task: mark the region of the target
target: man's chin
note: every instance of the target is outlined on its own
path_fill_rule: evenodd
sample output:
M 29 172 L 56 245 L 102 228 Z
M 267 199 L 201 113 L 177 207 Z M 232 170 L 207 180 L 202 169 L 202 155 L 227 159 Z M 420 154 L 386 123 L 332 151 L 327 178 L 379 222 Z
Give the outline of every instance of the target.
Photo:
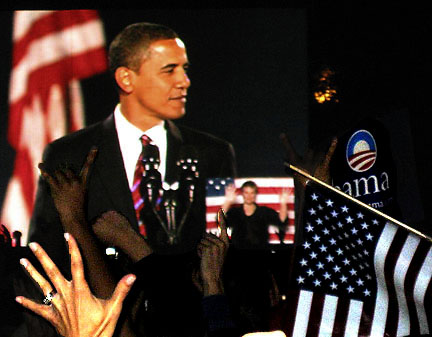
M 184 109 L 183 111 L 174 113 L 172 114 L 171 115 L 169 119 L 171 120 L 175 120 L 180 119 L 185 116 L 186 112 Z

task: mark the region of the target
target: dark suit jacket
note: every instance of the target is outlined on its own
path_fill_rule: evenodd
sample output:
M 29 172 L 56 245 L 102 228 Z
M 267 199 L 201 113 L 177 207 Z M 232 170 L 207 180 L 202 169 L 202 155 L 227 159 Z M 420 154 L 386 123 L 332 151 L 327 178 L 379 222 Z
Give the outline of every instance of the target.
M 134 209 L 121 154 L 113 114 L 105 120 L 59 139 L 48 145 L 43 153 L 43 161 L 48 172 L 52 172 L 61 165 L 68 164 L 76 173 L 80 170 L 91 147 L 97 145 L 98 153 L 89 178 L 86 212 L 89 223 L 105 211 L 115 210 L 126 216 L 134 228 L 138 230 Z M 185 229 L 190 240 L 179 250 L 183 251 L 193 249 L 205 229 L 205 210 L 203 206 L 205 201 L 205 179 L 215 177 L 234 177 L 236 173 L 235 159 L 233 147 L 227 142 L 208 134 L 185 127 L 177 126 L 171 121 L 166 122 L 168 142 L 167 158 L 166 181 L 172 183 L 178 179 L 178 169 L 176 164 L 180 154 L 195 156 L 199 162 L 200 182 L 197 194 L 200 200 L 197 207 L 194 206 L 194 221 L 192 225 L 186 224 Z M 63 230 L 51 197 L 48 184 L 41 179 L 39 181 L 35 205 L 31 220 L 29 238 L 41 244 L 61 270 L 67 271 L 69 267 L 66 248 L 63 237 Z

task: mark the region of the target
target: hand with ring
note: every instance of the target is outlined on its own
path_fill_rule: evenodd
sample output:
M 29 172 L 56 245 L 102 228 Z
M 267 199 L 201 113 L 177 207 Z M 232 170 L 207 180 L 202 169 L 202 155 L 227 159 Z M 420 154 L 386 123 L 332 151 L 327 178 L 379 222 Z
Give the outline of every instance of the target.
M 69 234 L 65 234 L 71 258 L 71 265 L 72 281 L 66 280 L 41 246 L 36 243 L 28 244 L 49 277 L 51 283 L 46 280 L 27 259 L 21 259 L 21 263 L 30 275 L 37 283 L 46 296 L 43 305 L 21 296 L 16 297 L 17 302 L 49 321 L 56 329 L 59 334 L 66 337 L 88 337 L 92 336 L 111 337 L 114 332 L 122 307 L 123 302 L 136 279 L 135 275 L 130 274 L 123 277 L 117 285 L 110 299 L 101 299 L 93 296 L 85 279 L 82 259 L 75 239 Z M 53 283 L 55 289 L 51 288 Z

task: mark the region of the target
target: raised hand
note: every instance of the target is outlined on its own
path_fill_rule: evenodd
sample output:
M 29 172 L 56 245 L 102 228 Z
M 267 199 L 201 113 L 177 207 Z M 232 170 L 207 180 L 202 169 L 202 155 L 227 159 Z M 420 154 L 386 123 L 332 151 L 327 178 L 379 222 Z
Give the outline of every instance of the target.
M 225 217 L 222 210 L 218 210 L 218 222 L 220 229 L 220 235 L 217 236 L 207 232 L 198 246 L 198 254 L 201 259 L 200 262 L 200 277 L 202 282 L 201 286 L 204 296 L 219 294 L 223 294 L 224 290 L 222 280 L 222 272 L 229 245 L 229 241 L 227 231 Z
M 57 169 L 52 176 L 46 171 L 43 162 L 38 165 L 41 172 L 42 177 L 46 180 L 50 187 L 52 197 L 56 208 L 62 221 L 65 231 L 73 233 L 72 228 L 68 228 L 69 225 L 85 222 L 84 207 L 87 180 L 89 175 L 90 169 L 95 159 L 97 152 L 97 148 L 92 148 L 88 154 L 85 162 L 79 174 L 78 175 L 68 168 L 60 169 Z
M 85 162 L 78 175 L 71 170 L 66 168 L 56 170 L 51 176 L 45 169 L 43 163 L 39 164 L 42 176 L 46 180 L 50 187 L 53 200 L 60 217 L 64 232 L 72 234 L 82 248 L 82 254 L 88 273 L 88 280 L 92 288 L 98 296 L 105 297 L 109 296 L 112 292 L 116 284 L 115 280 L 106 262 L 104 254 L 99 248 L 98 243 L 85 217 L 84 207 L 86 192 L 86 187 L 89 176 L 90 169 L 95 159 L 98 150 L 94 146 L 89 152 Z
M 43 293 L 47 295 L 45 299 L 45 304 L 40 304 L 21 296 L 16 297 L 17 302 L 49 321 L 63 337 L 87 337 L 91 336 L 110 337 L 114 332 L 122 307 L 123 302 L 137 277 L 131 274 L 124 276 L 119 282 L 109 299 L 101 299 L 93 296 L 85 279 L 82 259 L 76 242 L 72 235 L 65 234 L 71 258 L 71 266 L 72 280 L 66 280 L 40 245 L 31 242 L 30 247 L 44 269 L 54 287 L 37 271 L 27 259 L 21 259 L 21 263 L 39 286 Z
M 289 190 L 287 188 L 283 188 L 279 196 L 280 204 L 287 204 L 289 200 L 290 196 Z
M 225 198 L 222 208 L 226 213 L 234 202 L 235 203 L 237 195 L 236 192 L 236 188 L 234 184 L 230 184 L 226 186 L 225 191 Z
M 330 178 L 329 165 L 337 145 L 337 138 L 333 139 L 329 147 L 327 152 L 325 154 L 308 149 L 304 157 L 299 156 L 293 147 L 287 135 L 282 132 L 280 138 L 285 150 L 286 161 L 290 164 L 300 168 L 306 171 L 313 176 L 325 182 L 330 183 Z M 306 178 L 298 176 L 299 180 L 304 186 L 307 182 Z

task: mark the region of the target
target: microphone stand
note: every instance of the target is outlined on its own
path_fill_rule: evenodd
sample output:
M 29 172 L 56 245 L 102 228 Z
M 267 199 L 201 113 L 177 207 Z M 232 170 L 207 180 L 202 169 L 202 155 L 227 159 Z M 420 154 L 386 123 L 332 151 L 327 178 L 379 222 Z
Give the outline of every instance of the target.
M 184 226 L 189 215 L 194 201 L 196 180 L 198 179 L 199 175 L 197 168 L 198 161 L 190 158 L 181 160 L 177 162 L 177 166 L 181 169 L 180 181 L 166 187 L 162 187 L 161 175 L 158 169 L 160 161 L 154 157 L 144 157 L 143 164 L 145 169 L 144 176 L 146 183 L 141 185 L 146 191 L 142 194 L 147 196 L 148 202 L 146 203 L 149 207 L 164 231 L 168 238 L 168 242 L 171 246 L 178 242 L 179 236 Z M 164 204 L 162 204 L 166 221 L 162 219 L 159 208 L 162 199 Z M 180 222 L 177 222 L 177 216 L 182 210 L 184 204 L 186 204 Z

